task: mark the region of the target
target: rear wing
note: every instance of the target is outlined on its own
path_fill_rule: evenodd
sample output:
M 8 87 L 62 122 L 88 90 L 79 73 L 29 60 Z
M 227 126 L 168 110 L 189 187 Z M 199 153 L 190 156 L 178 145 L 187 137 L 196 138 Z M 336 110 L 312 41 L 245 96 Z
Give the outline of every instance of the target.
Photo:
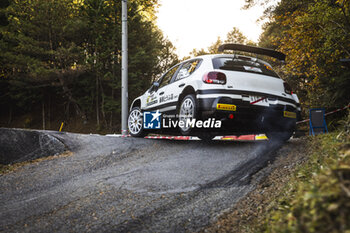
M 273 57 L 278 59 L 279 60 L 284 62 L 286 57 L 286 55 L 282 53 L 271 49 L 258 47 L 254 46 L 245 45 L 239 44 L 224 44 L 220 46 L 219 46 L 218 50 L 219 52 L 223 52 L 225 50 L 230 50 L 246 52 L 263 55 Z

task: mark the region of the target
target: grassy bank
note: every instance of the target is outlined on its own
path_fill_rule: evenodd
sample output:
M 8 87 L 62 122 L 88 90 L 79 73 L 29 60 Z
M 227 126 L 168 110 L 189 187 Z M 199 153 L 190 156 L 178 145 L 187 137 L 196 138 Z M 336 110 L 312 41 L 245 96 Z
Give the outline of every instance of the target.
M 266 207 L 266 213 L 256 220 L 252 226 L 246 228 L 247 232 L 350 232 L 350 144 L 349 135 L 343 131 L 342 132 L 334 133 L 313 137 L 309 142 L 310 152 L 308 161 L 297 169 L 286 184 L 276 200 L 272 201 L 270 205 Z
M 350 233 L 350 114 L 348 119 L 343 121 L 341 127 L 335 132 L 314 137 L 310 136 L 298 139 L 286 144 L 285 148 L 292 148 L 284 152 L 271 166 L 272 171 L 268 177 L 257 185 L 256 189 L 240 201 L 233 210 L 224 214 L 214 223 L 201 231 L 204 232 L 242 232 L 246 233 L 259 232 L 318 232 L 322 233 L 337 232 Z
M 314 137 L 309 137 L 308 144 L 309 149 L 306 154 L 307 158 L 306 162 L 296 168 L 283 188 L 276 198 L 265 208 L 265 213 L 255 219 L 253 225 L 245 228 L 247 232 L 335 232 L 343 232 L 350 233 L 350 114 L 348 114 L 348 118 L 342 121 L 342 126 L 339 131 Z

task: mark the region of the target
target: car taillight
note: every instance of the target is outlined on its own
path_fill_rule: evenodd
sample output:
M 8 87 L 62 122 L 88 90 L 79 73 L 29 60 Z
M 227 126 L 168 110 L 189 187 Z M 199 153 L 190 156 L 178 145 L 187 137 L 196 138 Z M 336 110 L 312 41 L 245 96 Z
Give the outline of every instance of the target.
M 284 85 L 285 93 L 292 95 L 293 94 L 292 90 L 290 86 L 287 82 L 284 82 Z
M 206 73 L 203 77 L 203 82 L 210 84 L 222 84 L 222 85 L 226 84 L 226 75 L 224 73 L 218 72 L 208 72 L 210 73 Z

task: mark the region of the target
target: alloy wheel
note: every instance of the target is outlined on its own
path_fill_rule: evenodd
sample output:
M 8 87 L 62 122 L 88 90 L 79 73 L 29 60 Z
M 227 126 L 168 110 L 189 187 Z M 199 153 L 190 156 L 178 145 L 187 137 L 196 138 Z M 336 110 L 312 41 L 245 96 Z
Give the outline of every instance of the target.
M 128 127 L 131 134 L 135 135 L 139 134 L 142 130 L 143 126 L 142 127 L 143 121 L 143 115 L 139 109 L 134 109 L 130 112 L 128 120 Z

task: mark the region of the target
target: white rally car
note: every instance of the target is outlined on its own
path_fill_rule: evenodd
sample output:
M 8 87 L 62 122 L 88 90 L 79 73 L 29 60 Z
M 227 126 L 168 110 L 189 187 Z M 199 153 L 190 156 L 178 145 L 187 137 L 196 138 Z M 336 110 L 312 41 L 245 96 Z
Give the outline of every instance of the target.
M 287 141 L 295 130 L 297 117 L 300 113 L 300 106 L 298 98 L 292 91 L 289 85 L 279 77 L 268 63 L 255 57 L 232 54 L 214 54 L 201 56 L 181 62 L 170 69 L 141 96 L 137 97 L 132 103 L 128 119 L 128 128 L 132 136 L 140 137 L 152 132 L 180 133 L 184 135 L 195 135 L 208 140 L 217 135 L 235 135 L 265 133 L 269 139 L 274 138 Z M 269 56 L 284 61 L 285 55 L 274 50 L 237 44 L 225 44 L 220 46 L 219 51 L 229 50 L 240 51 Z M 151 121 L 158 120 L 158 125 L 154 127 L 148 127 L 146 120 Z M 152 117 L 147 119 L 145 114 L 149 115 Z

